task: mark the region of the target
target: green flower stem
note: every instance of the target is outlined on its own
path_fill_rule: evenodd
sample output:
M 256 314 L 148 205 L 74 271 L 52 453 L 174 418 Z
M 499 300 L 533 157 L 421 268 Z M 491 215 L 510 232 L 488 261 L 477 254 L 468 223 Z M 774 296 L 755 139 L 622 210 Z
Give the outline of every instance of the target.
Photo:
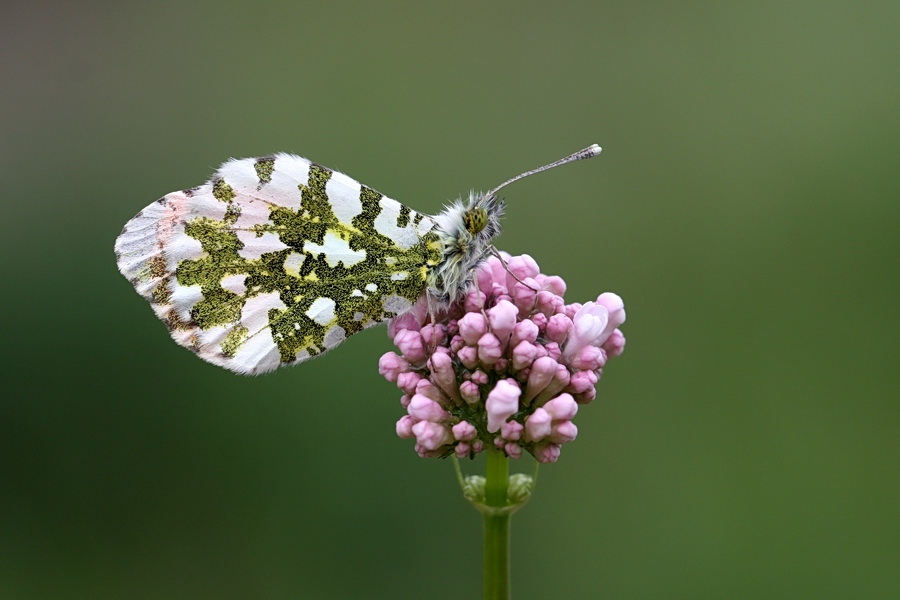
M 484 565 L 483 578 L 484 600 L 510 600 L 510 527 L 511 511 L 503 510 L 507 505 L 507 494 L 509 482 L 508 474 L 509 470 L 508 459 L 502 452 L 489 448 L 486 459 L 485 504 L 488 508 L 484 513 Z

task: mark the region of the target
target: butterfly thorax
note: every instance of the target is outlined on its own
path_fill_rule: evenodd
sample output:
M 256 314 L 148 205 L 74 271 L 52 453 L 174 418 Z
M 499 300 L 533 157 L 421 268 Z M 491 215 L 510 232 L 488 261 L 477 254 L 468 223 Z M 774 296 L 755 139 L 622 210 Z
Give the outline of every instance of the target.
M 504 202 L 492 194 L 484 196 L 475 192 L 471 192 L 467 201 L 458 200 L 447 207 L 435 217 L 438 226 L 434 229 L 442 248 L 442 257 L 440 263 L 428 271 L 426 282 L 428 291 L 432 298 L 442 305 L 448 305 L 464 296 L 470 283 L 474 277 L 476 268 L 489 254 L 493 238 L 500 233 L 500 219 L 504 211 Z

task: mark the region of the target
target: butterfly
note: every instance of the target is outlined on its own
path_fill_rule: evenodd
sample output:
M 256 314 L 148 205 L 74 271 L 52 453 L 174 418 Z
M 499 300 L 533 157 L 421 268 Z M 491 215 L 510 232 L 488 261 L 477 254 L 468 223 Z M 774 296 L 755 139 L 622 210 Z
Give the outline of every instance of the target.
M 130 219 L 114 244 L 118 268 L 168 328 L 174 340 L 207 361 L 242 374 L 260 374 L 313 358 L 331 349 L 355 333 L 409 311 L 423 297 L 432 311 L 464 297 L 478 264 L 495 251 L 491 241 L 498 235 L 505 203 L 496 195 L 501 188 L 526 176 L 573 161 L 597 156 L 602 148 L 593 145 L 567 157 L 519 175 L 484 193 L 471 192 L 466 200 L 459 199 L 434 216 L 419 213 L 345 175 L 295 155 L 283 153 L 265 157 L 229 160 L 202 186 L 169 193 Z

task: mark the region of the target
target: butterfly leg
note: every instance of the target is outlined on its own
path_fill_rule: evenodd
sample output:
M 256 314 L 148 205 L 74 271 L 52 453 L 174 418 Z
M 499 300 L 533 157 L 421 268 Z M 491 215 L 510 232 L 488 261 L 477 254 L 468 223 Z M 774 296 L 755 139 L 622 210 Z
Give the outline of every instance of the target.
M 478 287 L 477 278 L 476 272 L 479 267 L 472 267 L 469 271 L 468 279 L 470 284 L 480 299 L 481 295 Z M 488 317 L 485 308 L 485 302 L 488 298 L 486 296 L 481 303 L 480 310 L 481 314 L 485 317 L 486 322 L 488 321 Z
M 535 292 L 541 291 L 533 287 L 523 281 L 513 272 L 509 268 L 507 262 L 503 258 L 495 246 L 491 245 L 484 251 L 487 253 L 489 253 L 498 258 L 505 270 L 518 282 Z
M 431 330 L 430 352 L 428 356 L 433 356 L 436 350 L 437 345 L 436 324 L 436 308 L 433 303 L 434 301 L 430 293 L 426 292 L 426 301 L 429 318 L 432 329 Z

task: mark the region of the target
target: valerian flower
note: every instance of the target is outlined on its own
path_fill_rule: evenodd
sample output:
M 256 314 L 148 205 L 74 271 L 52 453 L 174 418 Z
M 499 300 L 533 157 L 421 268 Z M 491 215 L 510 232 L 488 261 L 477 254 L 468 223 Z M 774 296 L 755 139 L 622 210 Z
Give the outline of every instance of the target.
M 396 433 L 402 438 L 416 438 L 416 452 L 423 457 L 472 457 L 491 444 L 511 458 L 520 458 L 525 450 L 541 462 L 556 462 L 562 445 L 575 439 L 579 431 L 573 422 L 579 407 L 592 401 L 596 395 L 595 387 L 609 358 L 622 354 L 626 340 L 618 327 L 626 320 L 622 299 L 614 293 L 602 293 L 594 302 L 566 304 L 563 298 L 567 285 L 560 277 L 541 274 L 535 261 L 528 255 L 512 257 L 503 254 L 505 264 L 493 256 L 481 265 L 467 297 L 434 316 L 429 314 L 424 300 L 389 324 L 389 334 L 400 352 L 382 355 L 378 371 L 403 391 L 401 403 L 408 413 L 397 422 Z

